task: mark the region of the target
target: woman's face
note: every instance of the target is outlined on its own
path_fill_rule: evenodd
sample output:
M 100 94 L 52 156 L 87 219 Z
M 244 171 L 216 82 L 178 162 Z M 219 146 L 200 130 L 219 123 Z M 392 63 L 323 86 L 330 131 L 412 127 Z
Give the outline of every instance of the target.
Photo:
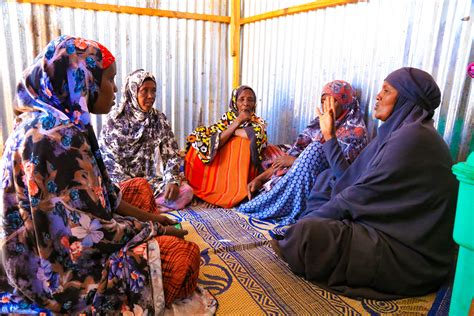
M 335 112 L 336 119 L 339 117 L 342 111 L 342 106 L 338 103 L 336 99 L 334 99 L 334 107 L 333 111 Z M 321 97 L 321 108 L 323 108 L 323 105 L 326 99 L 326 98 L 330 97 L 330 95 L 324 94 Z
M 386 121 L 392 113 L 395 105 L 398 98 L 398 91 L 386 81 L 384 81 L 381 91 L 377 94 L 376 99 L 377 101 L 375 105 L 374 112 L 374 117 L 382 121 Z
M 138 90 L 137 97 L 140 108 L 143 112 L 148 112 L 152 108 L 155 101 L 156 95 L 156 85 L 154 81 L 150 80 L 145 80 Z
M 251 113 L 254 112 L 256 103 L 255 97 L 252 91 L 248 89 L 244 89 L 238 96 L 237 101 L 237 105 L 238 113 L 245 111 L 247 111 Z
M 92 108 L 92 113 L 97 114 L 107 114 L 115 103 L 115 93 L 117 92 L 117 88 L 115 83 L 116 67 L 116 63 L 114 62 L 103 72 L 102 76 L 101 85 L 99 89 L 98 97 L 95 103 Z

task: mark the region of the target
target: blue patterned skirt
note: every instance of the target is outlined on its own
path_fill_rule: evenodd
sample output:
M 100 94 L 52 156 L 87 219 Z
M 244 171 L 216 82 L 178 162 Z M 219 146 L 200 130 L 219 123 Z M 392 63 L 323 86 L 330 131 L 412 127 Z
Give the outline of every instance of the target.
M 322 146 L 320 142 L 314 142 L 309 145 L 306 148 L 294 162 L 292 166 L 288 171 L 275 185 L 270 191 L 262 193 L 250 201 L 239 206 L 237 210 L 254 218 L 261 219 L 272 219 L 281 226 L 293 224 L 305 210 L 306 202 L 314 184 L 318 174 L 329 167 Z

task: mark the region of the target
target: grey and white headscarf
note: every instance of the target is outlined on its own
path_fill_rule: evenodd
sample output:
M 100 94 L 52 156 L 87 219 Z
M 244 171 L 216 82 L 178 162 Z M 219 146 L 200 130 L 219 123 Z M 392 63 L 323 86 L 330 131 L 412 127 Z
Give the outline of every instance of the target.
M 112 180 L 117 183 L 136 177 L 142 177 L 148 180 L 153 188 L 155 196 L 164 191 L 164 186 L 169 183 L 175 183 L 180 185 L 179 168 L 180 170 L 181 159 L 178 154 L 178 145 L 166 116 L 156 108 L 152 108 L 149 112 L 142 111 L 138 103 L 138 91 L 145 80 L 151 80 L 156 83 L 154 76 L 149 72 L 139 69 L 128 75 L 122 91 L 122 102 L 108 114 L 106 122 L 101 132 L 99 143 L 105 164 Z

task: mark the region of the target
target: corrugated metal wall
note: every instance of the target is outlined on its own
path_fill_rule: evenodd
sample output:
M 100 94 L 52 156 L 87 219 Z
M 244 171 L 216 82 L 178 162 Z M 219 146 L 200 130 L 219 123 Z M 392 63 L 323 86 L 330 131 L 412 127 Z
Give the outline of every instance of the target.
M 474 93 L 471 79 L 467 77 L 465 70 L 468 61 L 474 61 L 473 32 L 472 25 L 473 9 L 471 0 L 370 0 L 348 5 L 319 10 L 248 24 L 243 27 L 242 44 L 242 83 L 254 86 L 259 98 L 258 113 L 269 122 L 269 139 L 275 143 L 292 142 L 298 132 L 313 118 L 322 86 L 328 81 L 338 78 L 351 82 L 361 95 L 361 102 L 369 121 L 369 128 L 373 134 L 378 124 L 370 118 L 376 94 L 384 78 L 389 72 L 402 66 L 419 67 L 432 73 L 443 91 L 443 102 L 436 115 L 438 129 L 450 146 L 453 156 L 462 161 L 474 147 L 472 133 L 474 121 Z M 144 68 L 156 74 L 158 81 L 157 107 L 168 115 L 182 147 L 186 135 L 198 124 L 215 122 L 226 109 L 230 90 L 230 54 L 228 46 L 229 25 L 222 23 L 121 14 L 6 2 L 0 2 L 0 25 L 0 139 L 4 141 L 12 127 L 13 118 L 11 107 L 15 85 L 21 74 L 37 53 L 51 39 L 61 34 L 72 34 L 96 39 L 105 44 L 118 58 L 117 86 L 121 86 L 126 74 L 138 68 Z M 229 16 L 230 0 L 156 0 L 138 1 L 116 0 L 100 0 L 96 2 L 189 12 Z M 242 0 L 242 16 L 246 17 L 308 2 L 304 0 Z M 96 129 L 101 128 L 101 116 L 94 121 Z
M 463 160 L 469 151 L 474 150 L 474 142 L 472 137 L 474 121 L 474 94 L 471 78 L 465 73 L 468 61 L 474 61 L 472 14 L 472 0 L 372 0 L 363 2 L 313 11 L 248 24 L 243 27 L 242 82 L 255 88 L 259 102 L 259 113 L 267 120 L 270 142 L 292 142 L 297 135 L 315 115 L 315 108 L 320 102 L 320 92 L 324 84 L 335 79 L 347 80 L 359 91 L 361 103 L 369 120 L 369 128 L 373 136 L 378 123 L 371 118 L 375 97 L 386 75 L 403 66 L 411 66 L 421 68 L 433 74 L 443 92 L 442 103 L 436 114 L 437 128 L 449 145 L 453 156 L 458 160 Z M 306 1 L 247 0 L 244 4 L 244 17 L 303 3 Z
M 180 144 L 184 145 L 185 137 L 200 123 L 208 124 L 216 121 L 226 109 L 231 87 L 229 71 L 228 24 L 202 21 L 102 12 L 0 1 L 0 87 L 0 108 L 1 138 L 3 142 L 12 128 L 13 116 L 11 109 L 15 86 L 19 79 L 23 70 L 31 63 L 38 52 L 52 39 L 62 34 L 69 34 L 98 40 L 111 50 L 116 57 L 118 70 L 116 82 L 119 90 L 127 74 L 138 68 L 143 68 L 154 73 L 157 79 L 158 87 L 156 106 L 166 114 L 171 122 Z M 100 1 L 101 3 L 127 5 L 167 10 L 228 16 L 227 1 L 216 0 L 188 1 L 123 1 Z M 104 117 L 95 116 L 94 127 L 99 131 Z

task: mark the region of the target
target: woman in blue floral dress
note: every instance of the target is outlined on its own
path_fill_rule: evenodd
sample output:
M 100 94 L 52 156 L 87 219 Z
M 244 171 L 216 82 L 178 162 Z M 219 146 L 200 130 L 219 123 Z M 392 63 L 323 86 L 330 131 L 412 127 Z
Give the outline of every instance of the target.
M 138 313 L 159 313 L 176 299 L 186 297 L 195 291 L 200 262 L 197 244 L 180 239 L 188 232 L 173 228 L 174 222 L 163 216 L 151 214 L 122 200 L 117 187 L 111 183 L 105 168 L 90 121 L 90 113 L 106 114 L 114 103 L 116 88 L 114 80 L 116 69 L 114 58 L 106 48 L 96 42 L 79 38 L 62 36 L 49 44 L 30 67 L 26 69 L 18 86 L 15 106 L 16 124 L 8 139 L 0 167 L 0 197 L 1 205 L 0 244 L 2 248 L 3 264 L 9 283 L 15 290 L 15 294 L 55 313 L 105 313 L 131 312 Z

